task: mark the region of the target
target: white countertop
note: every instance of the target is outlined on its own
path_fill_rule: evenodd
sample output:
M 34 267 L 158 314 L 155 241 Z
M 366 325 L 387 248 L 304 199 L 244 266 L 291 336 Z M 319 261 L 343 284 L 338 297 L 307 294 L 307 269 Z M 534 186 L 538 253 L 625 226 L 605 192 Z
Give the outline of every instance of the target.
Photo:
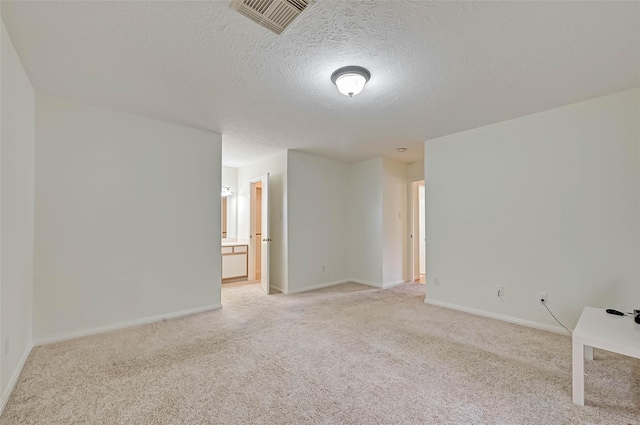
M 251 240 L 247 239 L 243 239 L 227 238 L 222 240 L 221 245 L 222 246 L 230 246 L 249 245 Z

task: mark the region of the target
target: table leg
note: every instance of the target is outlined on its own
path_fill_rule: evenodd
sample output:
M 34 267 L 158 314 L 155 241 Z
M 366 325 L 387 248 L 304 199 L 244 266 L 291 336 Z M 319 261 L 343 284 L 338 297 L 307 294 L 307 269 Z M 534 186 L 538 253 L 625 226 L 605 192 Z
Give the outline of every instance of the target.
M 586 352 L 584 344 L 574 343 L 572 345 L 572 381 L 573 403 L 584 406 L 584 360 Z
M 584 348 L 584 356 L 586 360 L 593 360 L 593 355 L 594 351 L 593 347 L 585 345 Z

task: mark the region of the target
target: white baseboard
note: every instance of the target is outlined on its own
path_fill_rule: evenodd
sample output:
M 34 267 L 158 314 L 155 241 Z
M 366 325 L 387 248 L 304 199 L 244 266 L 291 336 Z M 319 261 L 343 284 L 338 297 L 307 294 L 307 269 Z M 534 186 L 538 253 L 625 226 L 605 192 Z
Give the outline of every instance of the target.
M 350 279 L 351 282 L 357 283 L 381 289 L 388 289 L 399 285 L 404 283 L 408 283 L 407 281 L 401 280 L 385 283 L 382 284 L 370 282 L 358 279 Z
M 2 396 L 0 407 L 0 414 L 1 416 L 7 403 L 18 381 L 20 375 L 33 348 L 33 344 L 29 344 L 25 350 L 21 359 L 17 367 L 12 376 L 6 391 Z
M 353 281 L 348 279 L 346 280 L 342 280 L 330 282 L 327 282 L 307 287 L 300 288 L 289 290 L 284 293 L 288 295 L 290 294 L 294 294 L 306 292 L 325 288 L 342 284 L 351 282 Z
M 301 293 L 325 288 L 342 284 L 347 283 L 355 283 L 373 287 L 380 289 L 388 289 L 406 282 L 402 280 L 392 282 L 382 285 L 358 279 L 345 279 L 343 280 L 323 283 L 307 287 L 292 290 L 284 291 L 281 290 L 282 293 L 286 295 Z
M 424 303 L 432 305 L 447 308 L 464 312 L 475 315 L 494 319 L 519 325 L 566 335 L 571 335 L 565 329 L 555 326 L 522 319 L 490 312 L 436 300 L 432 300 L 425 298 Z
M 281 293 L 286 295 L 287 293 L 286 291 L 279 287 L 278 286 L 270 285 L 270 289 L 275 289 L 277 291 L 281 292 Z
M 138 326 L 148 324 L 165 320 L 178 318 L 195 314 L 216 310 L 221 308 L 222 304 L 216 304 L 197 308 L 139 319 L 132 320 L 85 330 L 72 332 L 49 337 L 34 339 L 33 346 L 40 346 L 91 335 Z
M 350 279 L 347 281 L 360 284 L 377 288 L 382 288 L 382 285 L 380 284 L 375 283 L 358 279 Z
M 392 282 L 382 284 L 382 288 L 385 289 L 391 288 L 399 285 L 405 283 L 404 279 Z

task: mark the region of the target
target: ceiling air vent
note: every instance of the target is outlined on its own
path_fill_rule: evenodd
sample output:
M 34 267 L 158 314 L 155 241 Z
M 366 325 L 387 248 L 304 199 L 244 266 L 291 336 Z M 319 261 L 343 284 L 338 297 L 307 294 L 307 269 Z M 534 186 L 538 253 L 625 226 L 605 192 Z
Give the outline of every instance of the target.
M 230 7 L 257 23 L 277 34 L 281 34 L 301 13 L 314 3 L 314 0 L 233 0 Z

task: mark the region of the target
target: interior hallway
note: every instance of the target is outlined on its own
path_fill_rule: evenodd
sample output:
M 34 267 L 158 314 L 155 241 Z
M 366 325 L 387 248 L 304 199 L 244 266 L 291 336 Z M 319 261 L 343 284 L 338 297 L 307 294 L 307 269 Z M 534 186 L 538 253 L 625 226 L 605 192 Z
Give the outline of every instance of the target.
M 0 424 L 320 424 L 448 424 L 640 424 L 640 361 L 596 350 L 596 361 L 587 363 L 586 408 L 571 403 L 571 343 L 568 337 L 423 304 L 424 285 L 404 284 L 386 291 L 355 284 L 344 285 L 297 295 L 263 295 L 258 285 L 223 286 L 223 306 L 221 310 L 35 348 L 1 419 Z

